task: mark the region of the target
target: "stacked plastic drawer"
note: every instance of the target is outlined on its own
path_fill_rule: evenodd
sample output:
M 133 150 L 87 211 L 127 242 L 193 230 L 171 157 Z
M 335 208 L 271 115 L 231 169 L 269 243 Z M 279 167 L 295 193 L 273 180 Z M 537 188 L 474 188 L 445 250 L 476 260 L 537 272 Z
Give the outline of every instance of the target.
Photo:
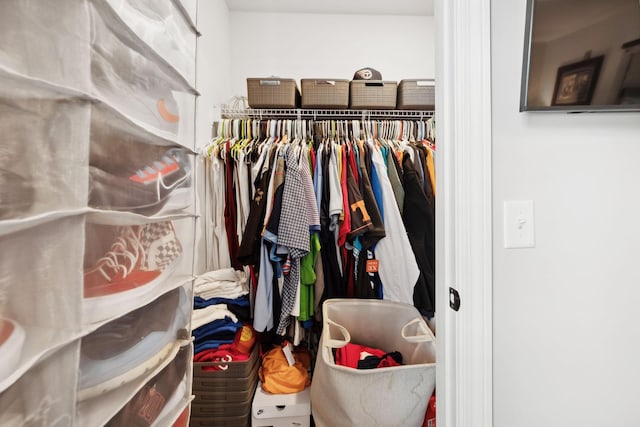
M 258 354 L 258 347 L 256 344 L 248 360 L 240 362 L 218 362 L 194 363 L 193 370 L 193 393 L 196 397 L 192 403 L 190 426 L 195 427 L 247 427 L 250 422 L 251 408 L 253 397 L 258 381 L 258 371 L 260 364 Z

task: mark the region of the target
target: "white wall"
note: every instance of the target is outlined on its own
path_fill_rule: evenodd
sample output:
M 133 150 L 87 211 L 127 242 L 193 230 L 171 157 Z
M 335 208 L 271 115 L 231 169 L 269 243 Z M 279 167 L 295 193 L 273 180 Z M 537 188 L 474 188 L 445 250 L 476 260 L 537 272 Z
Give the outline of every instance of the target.
M 197 100 L 196 119 L 196 148 L 199 149 L 206 146 L 212 137 L 212 125 L 214 121 L 219 119 L 219 113 L 213 107 L 226 102 L 231 95 L 229 84 L 230 67 L 229 24 L 229 13 L 225 2 L 220 0 L 213 1 L 198 1 L 197 6 L 197 26 L 202 35 L 197 40 L 197 78 L 196 87 L 201 95 Z M 197 238 L 195 254 L 195 273 L 201 273 L 210 269 L 213 256 L 207 252 L 210 250 L 211 221 L 205 208 L 210 203 L 207 190 L 205 160 L 199 156 L 196 161 L 196 177 L 197 211 L 201 213 L 196 222 L 196 234 Z
M 526 0 L 492 0 L 492 62 L 494 267 L 494 427 L 640 426 L 640 406 L 637 400 L 640 381 L 640 330 L 638 316 L 640 295 L 640 113 L 606 114 L 518 113 Z M 536 247 L 531 249 L 503 249 L 503 205 L 504 200 L 535 200 Z
M 276 76 L 295 79 L 308 78 L 320 78 L 351 79 L 355 71 L 364 67 L 371 67 L 381 71 L 384 80 L 399 80 L 409 78 L 434 78 L 434 29 L 433 16 L 322 15 L 312 14 L 236 12 L 231 11 L 231 89 L 234 95 L 246 96 L 246 78 Z
M 196 134 L 198 146 L 206 143 L 211 137 L 211 127 L 214 120 L 219 120 L 214 111 L 214 107 L 227 102 L 232 95 L 229 85 L 230 77 L 230 65 L 229 12 L 225 2 L 220 0 L 210 1 L 198 1 L 198 20 L 197 25 L 202 35 L 198 40 L 197 61 L 197 88 L 201 95 L 198 100 L 196 116 Z

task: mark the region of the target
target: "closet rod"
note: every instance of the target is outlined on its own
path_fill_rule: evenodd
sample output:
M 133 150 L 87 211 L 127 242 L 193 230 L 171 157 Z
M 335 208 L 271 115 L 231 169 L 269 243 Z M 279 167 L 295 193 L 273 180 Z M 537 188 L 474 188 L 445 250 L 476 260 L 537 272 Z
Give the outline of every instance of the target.
M 415 110 L 362 110 L 340 109 L 237 109 L 222 107 L 221 112 L 222 118 L 229 119 L 254 118 L 258 119 L 279 118 L 306 119 L 360 119 L 364 120 L 375 119 L 424 119 L 434 117 L 434 110 L 419 111 Z

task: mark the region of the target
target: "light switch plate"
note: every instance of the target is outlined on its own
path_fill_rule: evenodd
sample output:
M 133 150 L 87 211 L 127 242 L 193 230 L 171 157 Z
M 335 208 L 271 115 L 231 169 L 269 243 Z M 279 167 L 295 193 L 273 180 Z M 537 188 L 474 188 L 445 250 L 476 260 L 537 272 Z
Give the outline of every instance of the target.
M 517 248 L 530 248 L 535 247 L 534 206 L 533 200 L 527 200 L 523 201 L 504 201 L 504 247 L 508 249 Z

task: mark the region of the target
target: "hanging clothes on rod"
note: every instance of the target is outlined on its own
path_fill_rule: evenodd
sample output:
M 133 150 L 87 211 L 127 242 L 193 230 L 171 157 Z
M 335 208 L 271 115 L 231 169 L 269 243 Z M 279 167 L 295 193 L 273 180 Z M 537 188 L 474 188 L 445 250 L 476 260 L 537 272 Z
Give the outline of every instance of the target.
M 435 310 L 435 173 L 434 166 L 435 144 L 433 120 L 314 120 L 292 119 L 257 120 L 247 119 L 223 119 L 218 126 L 219 134 L 202 153 L 210 163 L 212 235 L 210 239 L 220 267 L 231 266 L 248 272 L 252 283 L 254 327 L 258 332 L 273 330 L 284 335 L 289 325 L 309 327 L 323 299 L 340 297 L 377 298 L 413 304 L 424 314 L 431 317 Z

